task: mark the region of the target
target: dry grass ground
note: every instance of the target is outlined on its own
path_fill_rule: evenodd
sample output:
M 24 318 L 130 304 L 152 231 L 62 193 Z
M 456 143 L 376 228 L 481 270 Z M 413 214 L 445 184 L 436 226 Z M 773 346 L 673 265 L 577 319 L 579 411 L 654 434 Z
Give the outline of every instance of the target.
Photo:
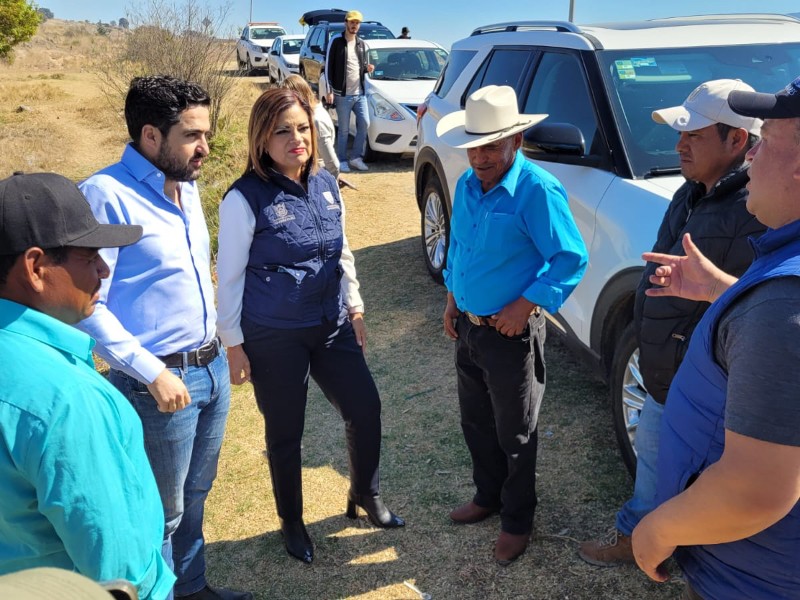
M 527 553 L 510 568 L 496 567 L 490 555 L 499 524 L 497 517 L 475 526 L 453 526 L 446 517 L 450 508 L 471 497 L 470 461 L 460 433 L 451 344 L 440 328 L 445 292 L 426 275 L 419 244 L 419 213 L 414 201 L 412 164 L 409 159 L 395 159 L 374 165 L 369 172 L 349 176 L 360 189 L 347 192 L 349 242 L 354 249 L 366 305 L 369 337 L 368 360 L 383 398 L 382 487 L 387 504 L 409 521 L 405 530 L 382 531 L 343 516 L 348 482 L 342 422 L 315 387 L 311 390 L 304 441 L 305 520 L 316 545 L 316 560 L 309 567 L 287 557 L 282 547 L 263 449 L 263 425 L 249 385 L 235 391 L 217 482 L 209 498 L 206 519 L 210 579 L 215 583 L 253 590 L 259 599 L 412 599 L 418 596 L 402 583 L 408 580 L 436 599 L 613 599 L 660 600 L 679 596 L 680 585 L 650 583 L 636 568 L 600 569 L 582 563 L 576 554 L 576 540 L 603 533 L 612 523 L 614 512 L 631 492 L 631 483 L 614 444 L 606 390 L 553 337 L 547 342 L 548 386 L 540 418 L 539 505 L 536 518 L 536 536 Z M 16 170 L 56 170 L 78 180 L 118 158 L 126 138 L 121 116 L 108 107 L 91 72 L 84 70 L 93 53 L 93 29 L 67 36 L 76 24 L 49 21 L 12 66 L 0 66 L 0 178 Z M 210 164 L 201 184 L 212 206 L 239 170 L 243 159 L 243 121 L 263 79 L 243 79 L 235 97 L 227 151 L 236 157 Z M 58 63 L 43 61 L 44 54 L 65 51 Z M 16 113 L 21 104 L 31 109 Z

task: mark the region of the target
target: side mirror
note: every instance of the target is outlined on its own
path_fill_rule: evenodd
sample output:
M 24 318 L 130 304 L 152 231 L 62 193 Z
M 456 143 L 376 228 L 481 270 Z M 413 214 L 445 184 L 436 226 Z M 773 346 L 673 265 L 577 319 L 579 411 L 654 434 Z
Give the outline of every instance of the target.
M 523 151 L 529 154 L 556 154 L 576 156 L 583 156 L 585 152 L 585 141 L 581 130 L 575 125 L 568 123 L 549 123 L 545 121 L 527 130 L 523 136 Z
M 308 48 L 314 53 L 321 53 L 323 52 L 321 47 L 318 45 L 313 45 Z
M 276 50 L 272 50 L 271 49 L 270 54 L 276 56 L 278 55 L 278 51 Z

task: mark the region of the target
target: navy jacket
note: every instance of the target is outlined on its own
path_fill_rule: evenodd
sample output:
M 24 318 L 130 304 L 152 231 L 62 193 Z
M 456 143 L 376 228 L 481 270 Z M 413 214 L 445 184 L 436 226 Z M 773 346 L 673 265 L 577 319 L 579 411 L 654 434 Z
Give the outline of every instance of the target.
M 335 179 L 326 171 L 322 170 L 308 177 L 307 192 L 299 184 L 276 172 L 270 173 L 270 181 L 264 181 L 253 173 L 243 176 L 231 186 L 240 191 L 253 211 L 256 221 L 245 278 L 242 317 L 261 325 L 285 329 L 313 326 L 326 321 L 336 321 L 344 309 L 339 287 L 342 274 L 340 263 L 343 240 L 340 197 Z
M 768 231 L 755 244 L 757 256 L 751 267 L 738 282 L 713 303 L 700 322 L 671 388 L 662 423 L 659 443 L 657 503 L 661 504 L 685 490 L 705 469 L 719 460 L 724 450 L 726 393 L 729 376 L 714 359 L 714 342 L 719 319 L 737 298 L 768 278 L 800 275 L 800 220 L 775 230 Z M 796 566 L 800 549 L 800 502 L 783 519 L 755 535 L 733 542 L 700 546 L 678 547 L 676 557 L 684 573 L 694 589 L 707 600 L 800 598 L 800 572 Z

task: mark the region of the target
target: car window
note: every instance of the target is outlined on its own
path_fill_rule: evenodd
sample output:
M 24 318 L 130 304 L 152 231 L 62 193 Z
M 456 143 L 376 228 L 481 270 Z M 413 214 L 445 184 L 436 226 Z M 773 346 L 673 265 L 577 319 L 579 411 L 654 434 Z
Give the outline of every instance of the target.
M 391 31 L 384 27 L 366 27 L 362 26 L 359 31 L 359 36 L 363 39 L 395 39 L 395 37 Z
M 321 39 L 324 32 L 322 28 L 316 28 L 312 34 L 309 40 L 308 46 L 310 48 L 314 46 L 321 46 Z
M 473 50 L 454 50 L 450 54 L 439 79 L 433 91 L 438 97 L 442 97 L 446 96 L 461 73 L 477 52 Z
M 249 29 L 248 27 L 245 27 L 242 32 L 241 39 L 244 40 L 248 39 Z
M 375 66 L 371 78 L 381 80 L 436 80 L 439 76 L 443 65 L 447 58 L 447 52 L 442 49 L 408 48 L 392 48 L 388 49 L 373 49 L 369 51 L 369 62 Z
M 577 126 L 583 135 L 587 155 L 596 153 L 600 150 L 596 148 L 592 151 L 592 146 L 597 134 L 598 127 L 593 105 L 585 79 L 583 66 L 577 55 L 569 53 L 545 52 L 542 57 L 532 82 L 523 110 L 527 114 L 548 114 L 547 123 L 568 123 Z
M 788 80 L 800 71 L 800 43 L 793 43 L 674 48 L 670 49 L 639 49 L 597 52 L 604 81 L 619 130 L 636 177 L 644 177 L 680 167 L 675 148 L 677 133 L 669 126 L 658 124 L 652 120 L 652 111 L 682 104 L 690 92 L 703 82 L 719 79 L 740 79 L 760 92 L 773 93 L 783 87 Z
M 298 39 L 291 40 L 282 40 L 282 54 L 299 54 L 301 45 L 302 45 L 302 40 Z
M 526 67 L 532 59 L 535 51 L 529 48 L 498 48 L 492 52 L 478 70 L 470 85 L 461 100 L 461 105 L 463 109 L 467 97 L 478 89 L 490 85 L 509 85 L 516 91 L 519 99 L 522 80 L 526 71 Z

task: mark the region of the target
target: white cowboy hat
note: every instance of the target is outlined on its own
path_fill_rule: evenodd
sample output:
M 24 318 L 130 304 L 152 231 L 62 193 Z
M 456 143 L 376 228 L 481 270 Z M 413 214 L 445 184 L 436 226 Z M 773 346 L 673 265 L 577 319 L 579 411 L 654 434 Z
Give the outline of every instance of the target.
M 548 114 L 519 114 L 516 95 L 512 87 L 490 85 L 474 91 L 467 99 L 465 110 L 454 112 L 444 116 L 437 125 L 436 132 L 442 142 L 455 148 L 470 148 L 479 146 L 511 136 L 540 122 L 546 118 Z

